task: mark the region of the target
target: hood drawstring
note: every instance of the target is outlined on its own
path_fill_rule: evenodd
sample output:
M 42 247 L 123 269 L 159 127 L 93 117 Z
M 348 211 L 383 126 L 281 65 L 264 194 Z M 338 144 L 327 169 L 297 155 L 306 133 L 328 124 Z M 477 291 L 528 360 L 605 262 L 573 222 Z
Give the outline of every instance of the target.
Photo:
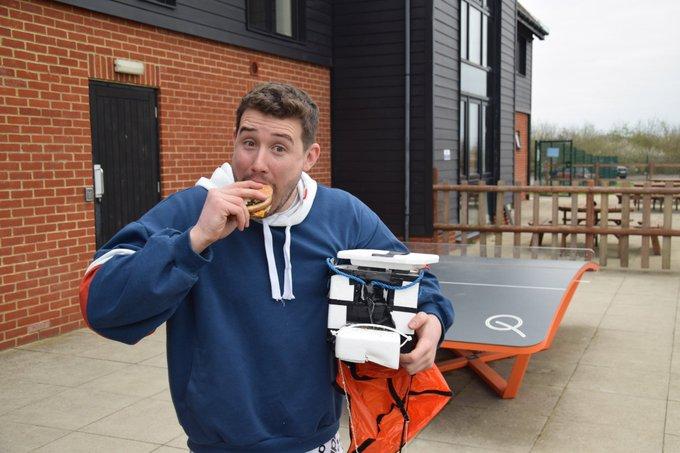
M 291 227 L 304 221 L 312 206 L 316 194 L 317 184 L 309 175 L 303 172 L 297 186 L 297 196 L 292 206 L 284 212 L 274 214 L 262 220 L 265 250 L 271 289 L 272 298 L 277 301 L 295 299 L 293 292 L 292 266 L 290 249 L 291 245 Z M 284 289 L 282 295 L 273 248 L 273 240 L 270 227 L 285 227 L 285 238 L 283 250 L 284 260 Z M 230 164 L 226 163 L 214 171 L 210 179 L 203 177 L 198 180 L 196 185 L 208 189 L 221 187 L 234 182 L 233 173 Z

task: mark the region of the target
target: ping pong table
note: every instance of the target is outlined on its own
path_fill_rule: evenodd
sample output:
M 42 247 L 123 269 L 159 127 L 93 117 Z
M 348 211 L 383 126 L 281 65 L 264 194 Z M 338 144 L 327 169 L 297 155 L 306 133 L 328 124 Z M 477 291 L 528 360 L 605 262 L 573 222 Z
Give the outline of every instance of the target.
M 598 268 L 591 262 L 575 261 L 493 258 L 483 258 L 440 254 L 440 262 L 431 268 L 432 273 L 438 277 L 443 292 L 453 303 L 456 315 L 454 324 L 446 333 L 442 348 L 452 351 L 457 357 L 438 361 L 437 365 L 442 372 L 469 367 L 478 375 L 502 398 L 514 398 L 519 389 L 532 354 L 549 348 L 572 297 L 584 272 Z M 487 362 L 516 357 L 507 379 L 489 366 Z

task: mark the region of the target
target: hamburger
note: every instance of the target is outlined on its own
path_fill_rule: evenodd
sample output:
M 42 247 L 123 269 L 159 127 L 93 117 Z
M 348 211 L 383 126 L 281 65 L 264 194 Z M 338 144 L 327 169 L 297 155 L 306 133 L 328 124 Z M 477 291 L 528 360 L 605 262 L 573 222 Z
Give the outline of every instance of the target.
M 263 201 L 255 199 L 246 200 L 246 206 L 249 213 L 252 218 L 262 219 L 267 216 L 271 208 L 272 201 L 273 195 L 273 188 L 268 185 L 264 185 L 259 191 L 268 198 Z

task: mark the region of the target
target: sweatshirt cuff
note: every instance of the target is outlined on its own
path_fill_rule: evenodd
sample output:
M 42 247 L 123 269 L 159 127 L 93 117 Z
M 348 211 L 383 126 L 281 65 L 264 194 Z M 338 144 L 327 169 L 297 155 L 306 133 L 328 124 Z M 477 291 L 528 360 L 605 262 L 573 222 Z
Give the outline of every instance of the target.
M 212 261 L 212 249 L 209 247 L 204 250 L 200 255 L 192 249 L 188 230 L 176 237 L 175 248 L 175 260 L 177 267 L 189 273 L 194 274 L 202 267 L 206 264 Z

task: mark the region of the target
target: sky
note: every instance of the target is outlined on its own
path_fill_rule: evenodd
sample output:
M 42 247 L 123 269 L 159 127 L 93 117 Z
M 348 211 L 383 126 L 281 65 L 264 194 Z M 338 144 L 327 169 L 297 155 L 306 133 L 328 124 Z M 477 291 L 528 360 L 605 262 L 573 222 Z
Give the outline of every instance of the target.
M 547 28 L 550 34 L 543 40 L 533 40 L 532 123 L 546 122 L 561 126 L 578 126 L 588 123 L 603 131 L 626 122 L 630 125 L 656 119 L 680 126 L 680 0 L 519 0 Z

